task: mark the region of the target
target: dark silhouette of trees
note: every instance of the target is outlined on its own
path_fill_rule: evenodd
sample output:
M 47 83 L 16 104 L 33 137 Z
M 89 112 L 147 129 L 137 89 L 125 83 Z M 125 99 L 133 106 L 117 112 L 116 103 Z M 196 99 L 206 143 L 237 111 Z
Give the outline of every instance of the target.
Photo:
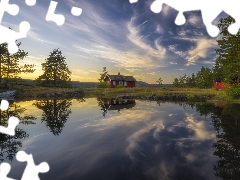
M 70 106 L 72 105 L 72 104 L 70 100 L 59 100 L 53 99 L 55 100 L 39 100 L 34 103 L 35 106 L 43 111 L 42 118 L 42 122 L 45 122 L 46 125 L 55 136 L 60 134 L 62 131 L 64 127 L 64 125 L 67 121 L 71 112 Z
M 20 140 L 27 138 L 29 136 L 25 131 L 18 127 L 16 127 L 15 132 L 15 136 L 12 136 L 0 133 L 0 161 L 4 161 L 4 159 L 8 159 L 8 160 L 12 161 L 15 155 L 18 151 L 18 148 L 23 146 Z M 20 124 L 26 124 L 24 125 L 32 124 L 36 124 L 32 121 L 36 119 L 34 116 L 28 115 L 22 115 L 25 111 L 26 110 L 25 108 L 21 108 L 21 106 L 16 104 L 17 103 L 11 103 L 8 110 L 6 111 L 1 111 L 0 109 L 0 125 L 3 126 L 7 126 L 8 121 L 9 117 L 14 116 L 18 117 L 20 121 Z
M 68 67 L 65 61 L 66 60 L 65 56 L 63 56 L 61 51 L 58 49 L 54 49 L 53 52 L 51 52 L 45 63 L 42 63 L 42 70 L 45 72 L 40 76 L 36 79 L 36 80 L 39 85 L 53 87 L 71 87 L 71 77 L 70 79 L 71 72 L 68 68 Z
M 107 74 L 108 72 L 106 67 L 103 67 L 103 73 L 100 74 L 100 78 L 99 79 L 98 78 L 99 82 L 104 82 L 104 78 Z
M 26 64 L 22 66 L 20 66 L 20 61 L 27 57 L 28 53 L 23 50 L 19 49 L 16 53 L 12 54 L 9 53 L 7 48 L 7 44 L 6 43 L 0 44 L 0 81 L 1 83 L 3 78 L 6 89 L 8 86 L 8 82 L 16 80 L 21 78 L 18 75 L 22 73 L 32 73 L 35 71 L 34 66 L 33 64 Z M 18 43 L 17 46 L 20 47 L 21 43 Z
M 217 142 L 212 145 L 215 150 L 214 155 L 218 156 L 219 160 L 212 166 L 215 171 L 215 175 L 220 177 L 226 180 L 230 180 L 228 179 L 235 180 L 240 179 L 240 122 L 240 104 L 224 104 L 224 106 L 218 107 L 219 106 L 214 107 L 213 104 L 196 104 L 196 110 L 201 113 L 202 116 L 209 116 L 210 114 L 216 132 Z

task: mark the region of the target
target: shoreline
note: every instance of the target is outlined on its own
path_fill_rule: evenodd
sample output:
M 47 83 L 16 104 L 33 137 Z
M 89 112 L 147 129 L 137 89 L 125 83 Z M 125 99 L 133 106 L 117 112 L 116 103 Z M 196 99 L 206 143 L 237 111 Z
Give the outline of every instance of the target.
M 14 89 L 16 90 L 16 94 L 15 99 L 18 100 L 23 100 L 46 99 L 54 99 L 87 98 L 113 98 L 150 100 L 157 101 L 165 101 L 198 102 L 225 102 L 240 103 L 240 100 L 237 99 L 235 100 L 227 98 L 223 91 L 217 91 L 213 89 L 184 88 L 173 88 L 159 87 L 155 88 L 151 87 L 146 87 L 124 88 L 54 88 L 35 86 L 36 87 L 24 86 L 16 86 Z

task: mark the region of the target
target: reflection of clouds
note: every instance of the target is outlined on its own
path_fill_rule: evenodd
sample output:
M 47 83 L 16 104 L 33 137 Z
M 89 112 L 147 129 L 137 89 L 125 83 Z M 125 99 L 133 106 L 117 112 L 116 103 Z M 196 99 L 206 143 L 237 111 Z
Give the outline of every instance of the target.
M 195 131 L 194 139 L 199 140 L 215 139 L 215 132 L 210 132 L 209 129 L 212 125 L 210 125 L 204 121 L 203 120 L 201 121 L 198 120 L 191 114 L 186 113 L 186 120 L 185 120 L 187 124 L 187 126 Z
M 147 133 L 149 133 L 154 128 L 153 137 L 157 139 L 157 135 L 164 127 L 161 120 L 160 122 L 158 119 L 158 121 L 149 123 L 145 125 L 147 126 L 139 130 L 130 136 L 127 140 L 129 144 L 128 145 L 126 149 L 126 153 L 129 155 L 130 159 L 134 160 L 134 152 L 132 151 L 136 151 L 143 155 L 145 155 L 138 149 L 140 149 L 138 144 L 141 140 L 141 136 L 142 136 Z M 157 148 L 159 148 L 158 146 Z
M 96 99 L 92 98 L 84 102 L 72 101 L 72 113 L 61 135 L 57 138 L 50 136 L 45 136 L 44 132 L 39 132 L 29 141 L 24 142 L 28 145 L 27 151 L 36 152 L 36 157 L 43 158 L 42 152 L 47 152 L 45 159 L 52 163 L 52 172 L 60 172 L 66 175 L 64 179 L 95 179 L 87 177 L 95 173 L 103 179 L 112 179 L 110 178 L 102 178 L 102 172 L 110 176 L 123 172 L 119 170 L 124 166 L 126 173 L 139 179 L 144 176 L 147 179 L 180 179 L 186 175 L 191 178 L 206 179 L 215 179 L 212 170 L 212 166 L 214 159 L 212 156 L 213 152 L 211 148 L 214 140 L 213 135 L 214 130 L 211 124 L 207 122 L 205 118 L 200 118 L 199 115 L 187 106 L 185 110 L 176 104 L 168 103 L 162 103 L 160 107 L 154 102 L 136 101 L 136 106 L 131 109 L 112 110 L 108 111 L 107 116 L 102 117 L 100 107 L 97 106 Z M 70 164 L 67 168 L 63 168 L 58 164 Z M 39 146 L 44 144 L 40 151 Z M 36 145 L 36 139 L 40 145 Z M 75 173 L 75 176 L 69 172 Z M 107 171 L 110 166 L 111 170 Z M 188 113 L 185 113 L 187 108 Z

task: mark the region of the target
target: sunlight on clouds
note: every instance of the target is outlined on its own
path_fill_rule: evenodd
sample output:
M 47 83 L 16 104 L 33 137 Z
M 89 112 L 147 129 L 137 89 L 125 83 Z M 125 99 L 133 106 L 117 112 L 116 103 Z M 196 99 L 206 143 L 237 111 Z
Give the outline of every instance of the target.
M 209 52 L 211 48 L 217 47 L 217 42 L 214 40 L 204 39 L 200 39 L 195 43 L 197 43 L 196 47 L 191 49 L 187 52 L 187 55 L 185 59 L 188 61 L 187 66 L 191 65 L 195 65 L 196 61 L 200 58 L 205 58 L 207 57 Z

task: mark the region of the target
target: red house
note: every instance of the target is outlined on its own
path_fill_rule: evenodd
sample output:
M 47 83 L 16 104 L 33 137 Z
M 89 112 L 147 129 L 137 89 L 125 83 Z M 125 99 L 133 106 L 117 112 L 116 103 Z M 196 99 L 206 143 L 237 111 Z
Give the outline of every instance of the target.
M 216 78 L 218 79 L 214 80 L 214 88 L 217 90 L 224 90 L 225 89 L 224 85 L 222 81 L 224 79 L 220 78 Z
M 123 85 L 125 87 L 135 87 L 136 79 L 132 76 L 126 76 L 120 75 L 120 73 L 117 74 L 119 75 L 111 75 L 107 74 L 104 79 L 105 82 L 111 85 L 109 86 L 112 87 L 116 87 L 118 85 Z

